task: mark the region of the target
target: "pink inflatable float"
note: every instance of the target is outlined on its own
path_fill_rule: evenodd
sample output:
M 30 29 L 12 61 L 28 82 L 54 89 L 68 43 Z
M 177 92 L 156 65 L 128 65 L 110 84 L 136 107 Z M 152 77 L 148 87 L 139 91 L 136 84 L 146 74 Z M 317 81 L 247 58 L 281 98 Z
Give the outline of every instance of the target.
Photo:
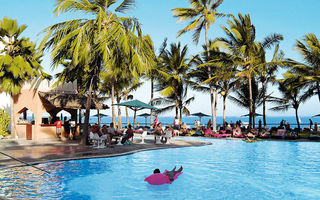
M 159 185 L 166 184 L 166 183 L 170 184 L 174 181 L 170 181 L 168 175 L 167 177 L 164 173 L 168 172 L 167 171 L 166 169 L 163 173 L 159 173 L 153 174 L 147 177 L 144 181 L 145 181 L 152 185 Z M 182 175 L 182 172 L 178 172 L 174 177 L 174 180 L 176 180 L 181 173 Z

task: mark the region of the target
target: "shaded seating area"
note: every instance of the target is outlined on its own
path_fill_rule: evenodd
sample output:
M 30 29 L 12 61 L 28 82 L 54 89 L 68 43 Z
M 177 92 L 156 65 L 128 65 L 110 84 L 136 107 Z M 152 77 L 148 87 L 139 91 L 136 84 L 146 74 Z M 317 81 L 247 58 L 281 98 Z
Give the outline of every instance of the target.
M 72 130 L 73 138 L 81 133 L 81 109 L 84 109 L 88 98 L 84 95 L 78 94 L 76 81 L 72 83 L 65 83 L 55 88 L 53 81 L 36 79 L 24 84 L 19 94 L 13 96 L 13 116 L 12 122 L 15 123 L 15 129 L 13 133 L 16 138 L 25 138 L 31 140 L 48 139 L 57 137 L 57 131 L 55 121 L 61 117 L 56 115 L 61 111 L 65 111 L 71 115 L 72 126 L 73 124 Z M 33 119 L 31 124 L 25 123 L 25 121 L 20 120 L 19 117 L 21 114 L 26 112 L 26 110 L 32 111 L 34 119 Z M 107 109 L 108 106 L 100 103 L 93 98 L 92 97 L 90 108 L 93 109 Z M 61 131 L 61 135 L 64 137 L 69 134 L 65 132 L 63 125 Z M 50 116 L 48 117 L 42 118 L 46 112 Z M 28 132 L 29 137 L 26 136 Z M 26 117 L 24 113 L 24 117 Z

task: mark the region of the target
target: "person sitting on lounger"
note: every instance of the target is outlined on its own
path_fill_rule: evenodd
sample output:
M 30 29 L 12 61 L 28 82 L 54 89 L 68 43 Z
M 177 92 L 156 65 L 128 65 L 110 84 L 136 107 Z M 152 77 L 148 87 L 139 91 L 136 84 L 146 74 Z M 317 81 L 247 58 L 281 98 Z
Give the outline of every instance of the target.
M 130 124 L 129 123 L 128 128 L 124 136 L 121 141 L 122 145 L 123 144 L 131 138 L 133 137 L 134 133 L 133 128 L 132 130 L 132 125 Z
M 180 135 L 184 136 L 190 133 L 189 132 L 189 131 L 187 126 L 185 122 L 182 123 L 181 131 L 182 133 Z
M 105 129 L 104 131 L 107 136 L 107 144 L 108 142 L 107 146 L 109 147 L 112 147 L 111 142 L 112 142 L 112 138 L 115 134 L 115 130 L 114 125 L 113 123 L 110 123 L 110 127 L 105 128 Z
M 165 172 L 167 173 L 163 173 L 167 176 L 168 176 L 170 181 L 174 181 L 174 177 L 175 175 L 183 170 L 183 169 L 182 165 L 176 172 L 175 168 L 176 170 L 176 166 L 170 171 Z M 154 174 L 159 173 L 160 173 L 160 170 L 159 169 L 155 169 L 154 172 Z
M 156 137 L 159 136 L 160 136 L 164 134 L 164 132 L 162 128 L 162 123 L 159 123 L 156 128 L 155 131 L 154 139 L 154 143 L 156 143 Z

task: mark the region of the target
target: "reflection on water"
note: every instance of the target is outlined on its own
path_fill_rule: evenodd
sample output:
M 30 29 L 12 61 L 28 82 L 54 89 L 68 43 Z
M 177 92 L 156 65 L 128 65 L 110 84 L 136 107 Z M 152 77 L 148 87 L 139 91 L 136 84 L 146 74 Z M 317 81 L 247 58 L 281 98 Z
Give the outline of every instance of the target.
M 265 142 L 247 143 L 237 140 L 218 140 L 200 139 L 212 142 L 213 145 L 208 146 L 161 150 L 142 152 L 126 156 L 100 159 L 90 159 L 42 164 L 38 166 L 52 172 L 47 174 L 30 167 L 16 168 L 0 171 L 0 198 L 17 199 L 309 199 L 320 199 L 320 147 L 320 143 L 278 142 Z M 144 182 L 144 178 L 151 174 L 155 168 L 171 170 L 174 165 L 184 167 L 183 174 L 172 184 L 157 186 L 150 185 Z

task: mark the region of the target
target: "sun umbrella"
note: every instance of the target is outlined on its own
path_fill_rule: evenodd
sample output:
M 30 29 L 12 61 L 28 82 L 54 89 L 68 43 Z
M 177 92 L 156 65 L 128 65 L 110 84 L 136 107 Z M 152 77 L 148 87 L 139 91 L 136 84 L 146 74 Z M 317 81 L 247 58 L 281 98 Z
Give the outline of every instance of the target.
M 200 118 L 200 124 L 201 122 L 201 118 L 204 117 L 210 117 L 210 115 L 205 114 L 201 112 L 196 113 L 191 114 L 192 116 L 196 116 Z
M 94 115 L 91 117 L 100 117 L 100 118 L 104 117 L 108 117 L 109 116 L 101 113 L 99 114 Z
M 148 117 L 151 115 L 147 113 L 144 113 L 137 116 L 142 117 L 146 118 L 145 119 L 145 127 L 147 123 L 147 117 Z
M 131 100 L 133 101 L 121 102 L 123 103 L 114 104 L 112 105 L 125 106 L 133 110 L 134 111 L 134 115 L 133 128 L 135 125 L 136 112 L 140 110 L 145 109 L 156 110 L 157 108 L 151 105 L 145 103 L 138 100 Z
M 255 112 L 255 117 L 264 116 L 262 114 L 256 113 Z M 244 115 L 241 115 L 241 117 L 246 117 L 250 115 L 248 114 Z
M 98 119 L 98 124 L 100 124 L 100 119 L 103 117 L 107 117 L 109 116 L 101 113 L 98 114 L 91 116 L 93 117 L 97 117 Z

